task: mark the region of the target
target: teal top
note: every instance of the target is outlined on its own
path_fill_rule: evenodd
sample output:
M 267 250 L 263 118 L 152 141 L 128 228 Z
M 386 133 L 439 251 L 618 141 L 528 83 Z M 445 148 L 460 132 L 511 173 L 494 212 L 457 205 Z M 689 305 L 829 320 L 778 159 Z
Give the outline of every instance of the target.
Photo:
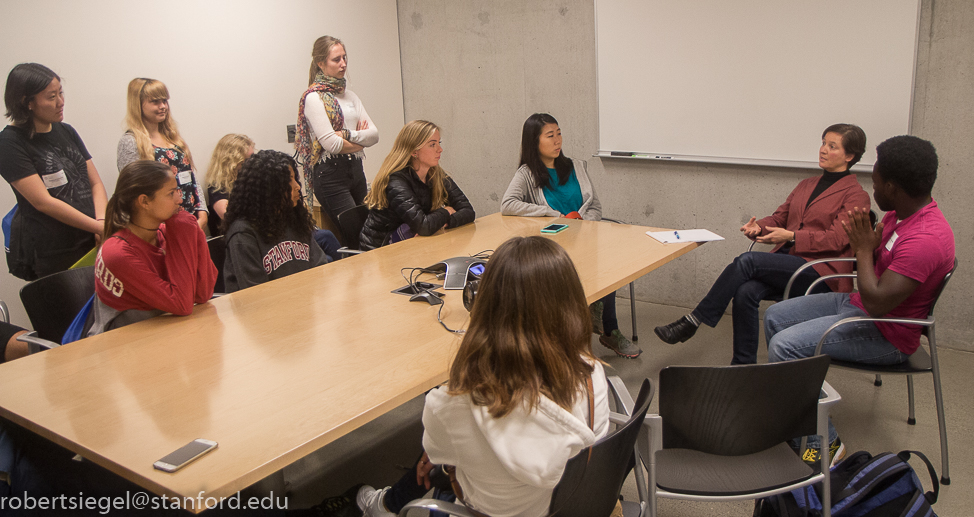
M 580 186 L 573 167 L 568 179 L 564 185 L 559 185 L 559 179 L 556 169 L 548 168 L 549 178 L 549 185 L 543 188 L 543 192 L 548 205 L 553 209 L 559 212 L 563 215 L 578 211 L 583 204 L 583 200 Z

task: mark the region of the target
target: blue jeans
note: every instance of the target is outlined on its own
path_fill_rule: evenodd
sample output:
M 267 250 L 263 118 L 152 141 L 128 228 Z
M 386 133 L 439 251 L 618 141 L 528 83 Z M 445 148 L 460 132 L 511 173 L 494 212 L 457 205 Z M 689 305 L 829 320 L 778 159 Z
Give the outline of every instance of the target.
M 765 330 L 769 351 L 769 362 L 788 361 L 812 356 L 822 336 L 831 325 L 845 318 L 857 316 L 869 316 L 866 312 L 851 303 L 847 293 L 826 293 L 795 298 L 775 304 L 765 314 Z M 856 322 L 841 326 L 831 332 L 823 345 L 822 352 L 836 359 L 853 362 L 888 365 L 906 361 L 908 356 L 886 340 L 873 322 Z M 829 444 L 836 439 L 837 433 L 829 420 Z M 817 438 L 809 438 L 809 447 L 817 447 Z
M 759 305 L 762 300 L 780 299 L 789 279 L 796 270 L 806 263 L 806 259 L 783 252 L 745 252 L 725 268 L 706 296 L 691 313 L 702 323 L 714 328 L 720 320 L 729 303 L 733 300 L 732 316 L 733 322 L 733 353 L 732 364 L 756 364 L 759 338 Z M 813 268 L 809 268 L 798 277 L 792 287 L 792 296 L 800 296 L 819 275 Z M 815 292 L 831 292 L 824 282 L 816 286 Z

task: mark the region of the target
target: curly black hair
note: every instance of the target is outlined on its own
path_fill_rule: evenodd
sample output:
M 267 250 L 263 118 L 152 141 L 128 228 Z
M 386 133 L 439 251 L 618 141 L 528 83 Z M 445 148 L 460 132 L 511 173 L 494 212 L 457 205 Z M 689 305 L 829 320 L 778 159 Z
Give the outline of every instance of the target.
M 890 138 L 878 145 L 876 151 L 877 155 L 876 168 L 883 180 L 896 184 L 908 195 L 913 198 L 920 198 L 930 195 L 937 177 L 938 161 L 936 150 L 929 141 L 910 135 L 903 135 Z
M 224 233 L 236 219 L 246 220 L 258 233 L 270 240 L 280 239 L 288 228 L 292 228 L 301 234 L 310 238 L 314 229 L 312 219 L 302 200 L 293 206 L 290 181 L 294 177 L 297 166 L 293 158 L 282 152 L 270 150 L 263 150 L 254 154 L 244 162 L 231 191 L 223 224 Z

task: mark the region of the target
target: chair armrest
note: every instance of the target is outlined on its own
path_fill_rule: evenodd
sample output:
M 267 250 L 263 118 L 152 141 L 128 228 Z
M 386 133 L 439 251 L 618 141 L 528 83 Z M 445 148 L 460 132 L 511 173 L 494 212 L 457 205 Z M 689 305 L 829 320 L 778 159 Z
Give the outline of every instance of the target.
M 342 247 L 337 250 L 336 249 L 337 253 L 347 256 L 349 255 L 353 255 L 360 254 L 364 252 L 363 250 L 357 250 L 346 247 Z
M 21 335 L 17 337 L 17 341 L 23 342 L 28 344 L 29 354 L 33 354 L 41 351 L 58 347 L 61 345 L 52 341 L 37 337 L 37 331 L 33 331 L 26 334 Z
M 629 224 L 631 223 L 627 223 L 620 220 L 604 217 L 601 218 L 602 221 L 606 221 L 618 224 Z
M 609 416 L 609 421 L 614 424 L 619 425 L 623 425 L 629 422 L 630 416 L 623 414 L 610 411 Z
M 476 517 L 467 507 L 454 503 L 447 502 L 434 499 L 418 499 L 406 504 L 398 514 L 401 517 L 406 517 L 410 509 L 422 509 L 433 510 L 460 517 Z
M 837 274 L 821 276 L 813 281 L 802 295 L 809 295 L 814 287 L 821 283 L 830 279 L 837 278 L 857 278 L 857 273 L 844 273 L 840 274 Z M 787 297 L 783 297 L 783 300 L 788 299 Z
M 4 301 L 0 300 L 0 317 L 2 317 L 2 321 L 9 324 L 9 309 Z
M 789 299 L 792 286 L 798 275 L 807 269 L 821 263 L 836 262 L 854 262 L 857 260 L 853 257 L 835 257 L 831 258 L 819 259 L 807 262 L 797 269 L 793 274 L 786 285 L 783 297 L 783 301 Z
M 901 318 L 872 317 L 862 316 L 857 316 L 843 319 L 837 322 L 829 327 L 822 336 L 816 347 L 814 355 L 820 355 L 822 347 L 826 338 L 832 331 L 841 326 L 850 323 L 862 321 L 883 322 L 905 324 L 910 324 L 929 327 L 933 326 L 935 322 L 934 316 L 930 316 L 925 319 Z
M 819 406 L 824 406 L 826 410 L 833 405 L 841 401 L 841 395 L 825 380 L 822 387 L 822 394 L 819 400 Z
M 627 417 L 631 415 L 634 408 L 634 402 L 627 388 L 619 376 L 609 376 L 607 378 L 611 394 L 614 396 L 618 410 Z M 651 393 L 650 398 L 655 394 Z M 653 389 L 656 389 L 654 384 Z

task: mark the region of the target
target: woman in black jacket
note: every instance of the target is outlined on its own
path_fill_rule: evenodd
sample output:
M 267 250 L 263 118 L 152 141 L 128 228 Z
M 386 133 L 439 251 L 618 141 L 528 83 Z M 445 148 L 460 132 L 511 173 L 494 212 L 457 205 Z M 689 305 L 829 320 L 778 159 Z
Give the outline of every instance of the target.
M 369 250 L 416 235 L 428 236 L 443 228 L 455 228 L 471 222 L 475 219 L 475 211 L 461 190 L 438 164 L 442 151 L 439 128 L 429 121 L 416 120 L 406 124 L 398 134 L 391 152 L 385 159 L 365 200 L 370 210 L 360 236 L 360 242 L 362 250 Z

